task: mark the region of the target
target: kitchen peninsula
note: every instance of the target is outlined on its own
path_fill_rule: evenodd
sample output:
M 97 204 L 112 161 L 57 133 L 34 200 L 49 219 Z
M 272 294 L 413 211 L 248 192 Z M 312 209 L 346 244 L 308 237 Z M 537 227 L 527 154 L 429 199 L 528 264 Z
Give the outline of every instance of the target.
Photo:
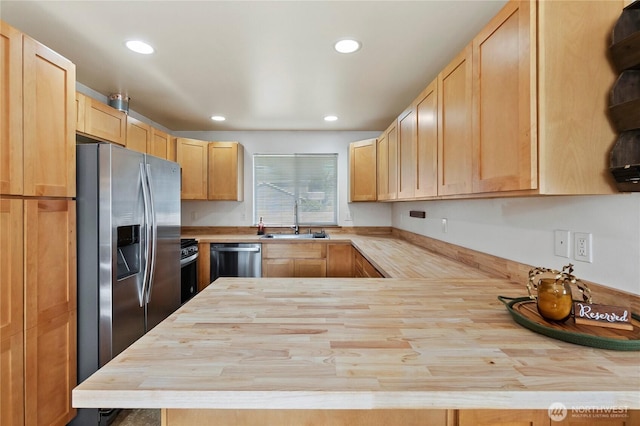
M 451 277 L 363 279 L 345 278 L 220 278 L 73 391 L 73 404 L 78 407 L 163 408 L 163 425 L 216 424 L 387 424 L 476 425 L 478 409 L 515 410 L 522 416 L 534 416 L 549 424 L 547 410 L 552 403 L 561 403 L 568 407 L 625 407 L 631 410 L 640 410 L 640 365 L 638 352 L 620 352 L 583 347 L 538 335 L 516 324 L 496 296 L 522 296 L 525 288 L 450 260 L 441 259 Z M 429 259 L 427 252 L 413 245 L 414 258 Z M 372 238 L 378 246 L 384 244 L 384 238 Z

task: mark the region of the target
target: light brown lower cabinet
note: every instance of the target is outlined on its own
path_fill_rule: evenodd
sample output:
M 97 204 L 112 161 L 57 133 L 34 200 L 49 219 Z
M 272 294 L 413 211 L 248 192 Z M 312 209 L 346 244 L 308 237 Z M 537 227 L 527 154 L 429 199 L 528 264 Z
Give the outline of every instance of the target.
M 551 421 L 549 416 L 546 410 L 459 410 L 457 425 L 460 426 L 549 426 Z
M 633 426 L 638 425 L 638 410 L 630 411 L 626 417 L 618 419 L 573 419 L 569 417 L 563 421 L 557 422 L 551 420 L 546 410 L 392 410 L 249 410 L 163 409 L 162 414 L 163 426 L 198 426 L 204 424 L 223 424 L 227 426 L 277 424 L 318 426 L 322 425 L 351 426 L 472 426 Z
M 77 382 L 76 367 L 76 230 L 75 201 L 68 199 L 29 199 L 24 201 L 24 262 L 25 310 L 24 330 L 25 352 L 24 357 L 25 425 L 66 425 L 75 415 L 75 410 L 71 406 L 71 392 Z
M 353 276 L 357 278 L 384 278 L 384 276 L 361 254 L 358 250 L 354 249 L 353 252 L 354 272 Z
M 24 424 L 24 334 L 21 332 L 0 339 L 0 425 L 5 426 L 21 425 Z
M 71 390 L 76 384 L 76 233 L 75 201 L 68 199 L 34 199 L 0 198 L 0 246 L 2 253 L 0 260 L 0 414 L 0 425 L 65 425 L 76 415 L 71 406 Z
M 4 426 L 23 425 L 24 421 L 24 320 L 23 249 L 23 199 L 1 197 L 0 203 L 0 269 L 0 425 Z
M 354 272 L 353 267 L 353 251 L 355 250 L 350 243 L 327 243 L 327 260 L 326 267 L 327 265 L 326 277 L 353 277 Z
M 323 242 L 319 243 L 286 243 L 262 244 L 262 277 L 326 277 L 327 271 L 326 261 L 327 244 Z
M 218 424 L 228 426 L 270 425 L 345 426 L 456 426 L 447 422 L 451 410 L 193 410 L 171 409 L 162 411 L 163 426 L 198 426 L 206 424 Z
M 313 277 L 317 278 L 322 277 L 326 277 L 326 259 L 265 259 L 263 262 L 263 277 Z

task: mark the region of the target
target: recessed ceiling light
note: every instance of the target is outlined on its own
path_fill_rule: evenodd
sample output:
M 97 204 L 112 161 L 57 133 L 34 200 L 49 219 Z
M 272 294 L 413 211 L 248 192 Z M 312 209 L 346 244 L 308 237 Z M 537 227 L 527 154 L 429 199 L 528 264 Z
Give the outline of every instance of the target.
M 355 52 L 360 49 L 361 43 L 356 40 L 352 39 L 344 39 L 335 43 L 334 47 L 337 52 L 342 53 L 351 53 Z
M 211 115 L 211 120 L 221 122 L 221 121 L 225 121 L 227 119 L 224 116 L 216 115 L 212 116 Z
M 144 54 L 150 54 L 154 52 L 154 48 L 148 44 L 142 41 L 136 40 L 131 40 L 126 42 L 126 46 L 131 50 L 137 53 Z
M 338 119 L 338 117 L 334 115 L 327 115 L 329 116 L 325 116 L 324 119 L 325 121 L 330 122 L 337 121 Z

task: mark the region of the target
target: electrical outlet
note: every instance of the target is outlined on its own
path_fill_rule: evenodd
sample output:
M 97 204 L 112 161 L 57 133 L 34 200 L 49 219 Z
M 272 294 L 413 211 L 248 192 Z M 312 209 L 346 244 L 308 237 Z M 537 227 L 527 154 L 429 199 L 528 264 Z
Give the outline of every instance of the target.
M 448 231 L 448 220 L 446 218 L 442 218 L 442 233 L 447 233 Z
M 574 235 L 575 247 L 574 257 L 576 260 L 591 263 L 593 260 L 592 247 L 592 233 L 577 233 L 577 231 Z
M 554 252 L 556 256 L 568 258 L 570 257 L 570 232 L 565 230 L 554 230 Z
M 351 212 L 348 210 L 347 209 L 345 216 L 345 221 L 351 221 L 353 220 Z

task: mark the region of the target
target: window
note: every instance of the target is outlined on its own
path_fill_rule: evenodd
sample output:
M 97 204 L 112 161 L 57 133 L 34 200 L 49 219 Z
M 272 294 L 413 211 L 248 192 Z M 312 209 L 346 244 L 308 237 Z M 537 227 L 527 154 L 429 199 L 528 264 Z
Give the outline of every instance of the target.
M 298 221 L 300 225 L 314 226 L 329 225 L 337 225 L 337 154 L 255 154 L 253 158 L 254 162 L 254 224 L 262 217 L 266 226 L 292 226 L 294 222 L 294 205 L 297 200 L 298 206 Z

